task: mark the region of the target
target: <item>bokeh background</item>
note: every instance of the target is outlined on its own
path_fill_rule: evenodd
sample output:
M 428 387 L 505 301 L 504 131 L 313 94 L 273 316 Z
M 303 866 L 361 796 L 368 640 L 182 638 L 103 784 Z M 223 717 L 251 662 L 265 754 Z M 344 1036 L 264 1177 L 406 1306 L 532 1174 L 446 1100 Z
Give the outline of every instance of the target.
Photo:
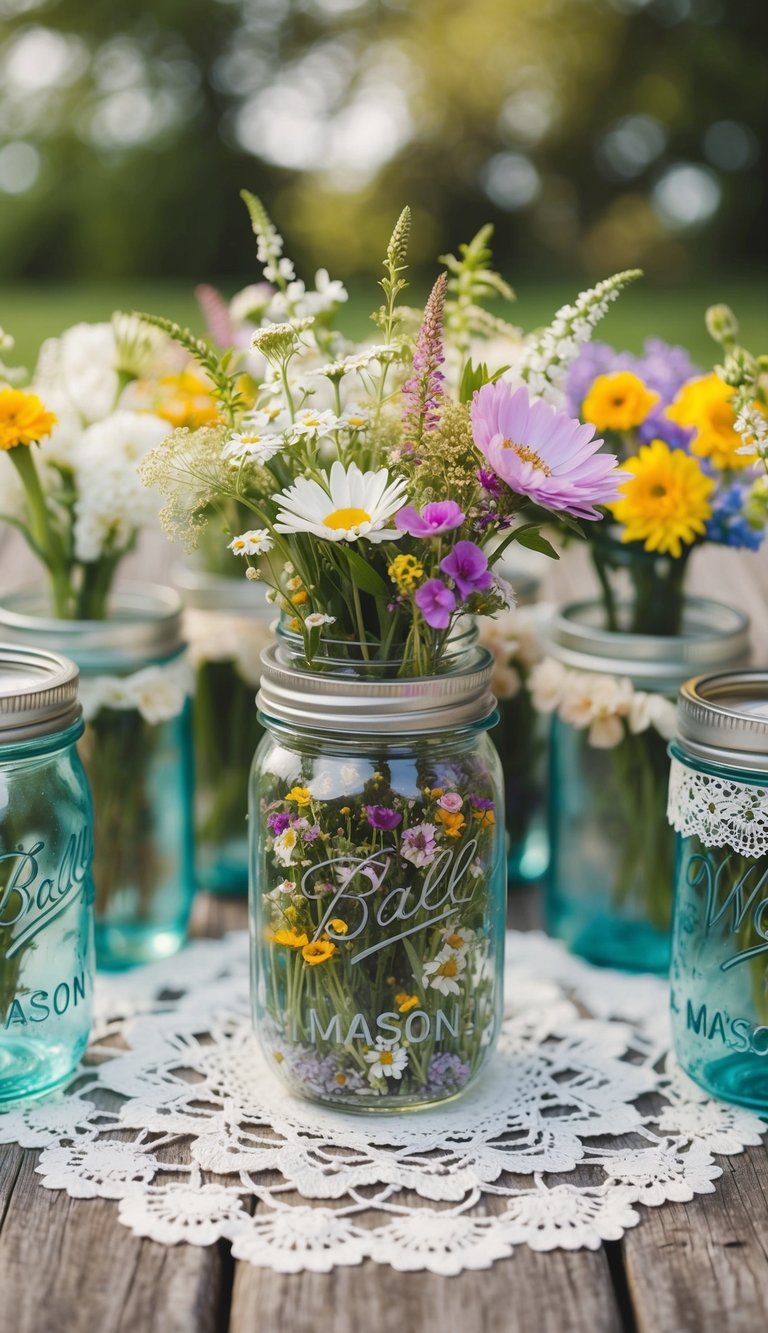
M 39 340 L 78 319 L 104 318 L 114 306 L 150 308 L 199 325 L 192 291 L 198 281 L 216 282 L 227 293 L 258 277 L 253 240 L 237 192 L 243 185 L 261 194 L 287 238 L 287 249 L 304 275 L 322 265 L 349 284 L 348 332 L 360 335 L 376 299 L 373 283 L 389 230 L 404 201 L 413 207 L 416 294 L 434 278 L 436 255 L 466 239 L 486 220 L 494 222 L 497 265 L 519 293 L 517 320 L 530 328 L 590 280 L 631 264 L 643 267 L 647 278 L 622 298 L 605 323 L 605 336 L 633 349 L 651 332 L 684 342 L 708 364 L 713 356 L 701 318 L 708 302 L 724 298 L 736 307 L 747 343 L 764 345 L 768 329 L 765 51 L 768 47 L 768 5 L 709 0 L 252 0 L 0 0 L 0 324 L 15 334 L 22 358 L 32 363 Z

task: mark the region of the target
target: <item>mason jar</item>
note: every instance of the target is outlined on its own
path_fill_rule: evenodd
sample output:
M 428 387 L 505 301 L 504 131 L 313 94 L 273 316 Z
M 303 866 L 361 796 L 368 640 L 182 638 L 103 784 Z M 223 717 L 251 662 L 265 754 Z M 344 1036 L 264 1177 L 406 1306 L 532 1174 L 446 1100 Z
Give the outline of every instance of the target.
M 113 593 L 107 619 L 90 621 L 52 619 L 44 590 L 25 590 L 6 596 L 0 612 L 0 637 L 65 653 L 81 668 L 80 694 L 86 726 L 78 747 L 93 791 L 95 835 L 94 858 L 96 956 L 99 967 L 117 969 L 171 955 L 184 943 L 195 886 L 194 867 L 191 719 L 190 712 L 191 674 L 185 655 L 179 594 L 172 589 L 154 585 L 123 585 Z
M 246 896 L 248 888 L 248 849 L 247 804 L 248 779 L 254 752 L 263 732 L 254 703 L 261 675 L 261 651 L 273 637 L 271 626 L 276 611 L 265 602 L 264 589 L 254 582 L 210 574 L 198 566 L 186 563 L 175 572 L 175 581 L 184 601 L 184 630 L 194 675 L 193 718 L 195 789 L 196 872 L 198 886 L 208 892 Z
M 302 670 L 286 639 L 264 650 L 259 706 L 266 733 L 254 758 L 250 787 L 252 986 L 254 1021 L 269 1061 L 294 1092 L 351 1110 L 383 1111 L 430 1105 L 462 1093 L 480 1072 L 493 1050 L 501 1019 L 506 880 L 501 766 L 487 732 L 497 718 L 490 688 L 491 658 L 469 635 L 446 656 L 444 675 L 399 679 L 396 670 L 328 658 L 317 671 Z
M 669 820 L 677 835 L 677 864 L 671 972 L 672 1029 L 677 1060 L 685 1072 L 712 1095 L 768 1113 L 768 671 L 707 674 L 685 684 L 679 694 L 678 731 L 670 750 Z
M 87 780 L 75 745 L 84 728 L 77 696 L 78 672 L 74 663 L 53 654 L 2 643 L 0 647 L 0 1104 L 41 1095 L 64 1081 L 74 1069 L 87 1044 L 91 1021 L 93 972 L 92 810 Z
M 606 630 L 602 604 L 588 601 L 566 607 L 552 623 L 550 650 L 563 675 L 553 683 L 559 696 L 552 723 L 549 792 L 551 859 L 546 890 L 547 929 L 593 963 L 631 970 L 667 972 L 669 963 L 674 867 L 674 839 L 665 817 L 669 767 L 667 747 L 674 729 L 674 697 L 679 685 L 695 671 L 744 664 L 749 650 L 747 618 L 734 609 L 706 599 L 691 598 L 686 601 L 682 634 L 652 636 Z

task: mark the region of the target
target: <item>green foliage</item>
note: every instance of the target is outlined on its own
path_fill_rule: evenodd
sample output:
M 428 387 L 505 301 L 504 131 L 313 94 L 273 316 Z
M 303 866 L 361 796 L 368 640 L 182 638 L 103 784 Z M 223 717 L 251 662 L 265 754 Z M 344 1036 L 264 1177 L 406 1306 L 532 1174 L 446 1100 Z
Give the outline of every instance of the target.
M 510 368 L 507 364 L 490 373 L 487 366 L 483 361 L 475 365 L 469 359 L 464 366 L 459 388 L 459 401 L 463 404 L 469 403 L 479 389 L 488 383 L 495 383 Z

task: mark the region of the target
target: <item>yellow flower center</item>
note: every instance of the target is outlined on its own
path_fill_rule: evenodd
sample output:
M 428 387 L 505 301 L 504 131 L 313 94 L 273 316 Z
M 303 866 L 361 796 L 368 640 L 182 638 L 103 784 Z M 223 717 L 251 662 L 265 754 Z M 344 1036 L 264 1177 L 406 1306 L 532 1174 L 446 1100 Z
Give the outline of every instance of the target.
M 349 530 L 371 521 L 371 515 L 362 509 L 353 507 L 338 508 L 323 519 L 323 524 L 333 530 Z
M 394 1062 L 394 1057 L 392 1051 L 384 1051 L 380 1053 L 379 1062 L 382 1065 L 391 1066 Z
M 552 469 L 546 464 L 538 453 L 530 447 L 508 440 L 504 440 L 503 444 L 503 448 L 508 449 L 512 449 L 524 463 L 529 463 L 539 470 L 543 472 L 545 476 L 552 476 Z
M 334 1076 L 334 1080 L 338 1086 L 342 1087 L 347 1083 L 347 1076 L 343 1072 L 339 1072 Z
M 456 959 L 448 959 L 438 967 L 438 974 L 445 977 L 453 978 L 457 975 L 458 969 L 458 965 Z
M 449 936 L 446 942 L 451 948 L 458 949 L 462 947 L 464 943 L 462 936 L 454 933 Z

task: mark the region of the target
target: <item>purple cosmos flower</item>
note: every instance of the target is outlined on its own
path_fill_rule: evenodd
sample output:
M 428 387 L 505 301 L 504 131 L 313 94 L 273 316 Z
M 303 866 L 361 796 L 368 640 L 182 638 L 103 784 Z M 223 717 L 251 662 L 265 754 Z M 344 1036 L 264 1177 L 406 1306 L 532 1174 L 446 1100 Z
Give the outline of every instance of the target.
M 429 580 L 419 587 L 414 595 L 414 599 L 420 610 L 426 622 L 431 628 L 443 630 L 448 628 L 451 615 L 456 610 L 456 598 L 454 594 L 441 579 L 434 578 Z
M 437 536 L 460 526 L 464 520 L 465 515 L 458 505 L 452 499 L 427 503 L 419 514 L 415 507 L 410 505 L 399 510 L 394 519 L 395 526 L 401 531 L 418 538 L 426 538 Z
M 396 811 L 381 805 L 366 805 L 365 809 L 368 822 L 372 828 L 381 830 L 390 831 L 397 827 L 402 821 L 402 815 Z
M 492 468 L 513 491 L 554 512 L 565 512 L 577 518 L 598 519 L 602 516 L 597 506 L 610 504 L 618 498 L 618 486 L 623 478 L 615 454 L 598 452 L 604 441 L 596 438 L 592 424 L 583 425 L 543 401 L 532 402 L 526 385 L 514 391 L 507 382 L 486 383 L 475 395 L 472 405 L 472 422 L 475 441 Z
M 419 868 L 431 863 L 434 859 L 437 850 L 435 838 L 436 825 L 424 822 L 413 826 L 404 832 L 401 842 L 401 856 Z
M 291 817 L 289 813 L 273 813 L 268 816 L 267 821 L 268 828 L 277 836 L 283 833 L 290 824 Z
M 473 592 L 485 590 L 493 583 L 493 574 L 489 571 L 487 557 L 474 542 L 463 540 L 456 543 L 450 553 L 440 563 L 441 570 L 453 579 L 462 597 L 466 600 Z

